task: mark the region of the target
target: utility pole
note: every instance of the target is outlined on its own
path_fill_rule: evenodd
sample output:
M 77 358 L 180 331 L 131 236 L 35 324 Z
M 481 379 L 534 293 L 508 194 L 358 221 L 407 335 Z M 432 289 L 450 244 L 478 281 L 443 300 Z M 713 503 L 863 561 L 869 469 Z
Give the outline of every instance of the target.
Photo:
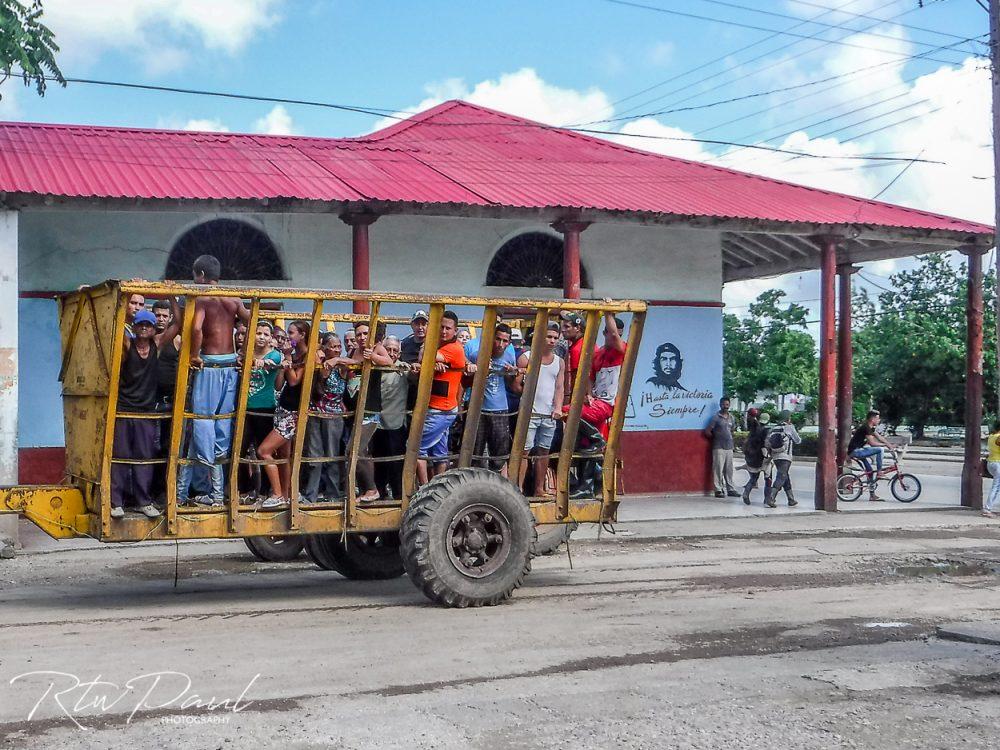
M 995 227 L 1000 227 L 1000 0 L 989 0 L 990 51 L 992 83 L 992 122 L 993 144 Z M 996 249 L 997 244 L 995 240 L 995 279 L 999 283 L 995 284 L 996 350 L 998 378 L 1000 378 L 1000 250 Z M 997 390 L 998 400 L 996 414 L 1000 419 L 1000 386 Z

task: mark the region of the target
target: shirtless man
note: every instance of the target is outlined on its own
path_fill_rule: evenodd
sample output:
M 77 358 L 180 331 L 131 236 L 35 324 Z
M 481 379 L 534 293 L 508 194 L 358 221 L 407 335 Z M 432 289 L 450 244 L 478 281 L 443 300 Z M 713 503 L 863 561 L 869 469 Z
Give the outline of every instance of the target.
M 234 333 L 238 324 L 249 322 L 249 312 L 240 299 L 203 296 L 196 299 L 190 346 L 190 366 L 194 370 L 191 397 L 191 412 L 210 416 L 232 413 L 235 409 L 238 378 L 237 358 L 234 342 Z M 194 419 L 186 457 L 208 466 L 211 480 L 210 495 L 196 498 L 195 502 L 216 507 L 224 503 L 224 466 L 219 462 L 230 454 L 232 423 L 231 419 Z M 201 255 L 193 263 L 193 279 L 196 284 L 217 285 L 221 274 L 221 263 L 212 255 Z M 181 505 L 187 504 L 193 465 L 185 463 L 178 471 L 177 502 Z

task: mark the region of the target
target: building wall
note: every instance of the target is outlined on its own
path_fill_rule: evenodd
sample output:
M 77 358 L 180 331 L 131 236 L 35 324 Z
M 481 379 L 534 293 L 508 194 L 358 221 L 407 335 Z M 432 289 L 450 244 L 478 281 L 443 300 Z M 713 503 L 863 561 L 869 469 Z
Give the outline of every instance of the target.
M 351 285 L 351 229 L 337 217 L 325 214 L 260 214 L 205 212 L 40 209 L 22 211 L 19 225 L 21 376 L 19 434 L 22 457 L 21 481 L 55 481 L 60 479 L 62 424 L 58 381 L 59 346 L 55 302 L 37 297 L 37 293 L 66 290 L 112 278 L 161 278 L 172 246 L 190 227 L 215 218 L 236 218 L 257 226 L 271 238 L 283 263 L 289 286 L 348 289 Z M 562 296 L 558 290 L 484 287 L 487 269 L 496 249 L 523 231 L 552 231 L 547 225 L 515 220 L 392 216 L 379 219 L 370 229 L 372 288 L 390 291 L 486 295 Z M 719 232 L 618 224 L 596 224 L 582 234 L 581 257 L 593 288 L 583 290 L 583 297 L 621 297 L 719 304 L 721 297 L 721 253 Z M 644 466 L 629 491 L 677 490 L 692 491 L 704 489 L 706 473 L 698 430 L 648 431 L 644 441 L 630 436 L 623 445 L 633 445 Z M 715 366 L 721 380 L 721 357 Z

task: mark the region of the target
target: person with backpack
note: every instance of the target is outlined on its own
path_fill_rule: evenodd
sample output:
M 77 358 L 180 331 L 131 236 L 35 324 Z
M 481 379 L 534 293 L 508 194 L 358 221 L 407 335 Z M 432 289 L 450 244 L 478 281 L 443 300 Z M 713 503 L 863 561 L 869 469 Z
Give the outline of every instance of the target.
M 791 423 L 791 414 L 788 410 L 784 410 L 778 414 L 778 424 L 769 432 L 766 442 L 767 451 L 776 469 L 776 476 L 766 500 L 765 505 L 771 508 L 776 508 L 776 496 L 780 490 L 784 488 L 788 501 L 788 507 L 795 507 L 798 503 L 794 498 L 790 475 L 792 460 L 793 445 L 801 444 L 801 438 Z
M 747 411 L 746 418 L 748 433 L 743 450 L 749 479 L 743 489 L 742 498 L 745 505 L 751 505 L 750 494 L 756 487 L 759 476 L 764 473 L 764 501 L 770 496 L 772 482 L 770 458 L 767 454 L 765 445 L 769 430 L 768 426 L 771 416 L 767 413 L 761 413 L 757 408 L 752 408 Z

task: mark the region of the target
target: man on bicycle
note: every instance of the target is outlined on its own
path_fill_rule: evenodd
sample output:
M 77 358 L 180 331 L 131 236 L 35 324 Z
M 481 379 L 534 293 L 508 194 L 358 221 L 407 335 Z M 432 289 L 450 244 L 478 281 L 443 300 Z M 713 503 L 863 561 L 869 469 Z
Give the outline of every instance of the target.
M 879 501 L 883 499 L 876 496 L 877 477 L 883 468 L 883 459 L 884 453 L 887 449 L 892 452 L 892 446 L 878 433 L 876 429 L 880 422 L 880 412 L 876 410 L 870 410 L 867 415 L 866 419 L 854 432 L 848 446 L 848 452 L 851 457 L 859 460 L 868 474 L 869 479 L 870 501 Z M 876 460 L 876 473 L 872 474 L 871 462 L 867 459 L 873 456 Z

